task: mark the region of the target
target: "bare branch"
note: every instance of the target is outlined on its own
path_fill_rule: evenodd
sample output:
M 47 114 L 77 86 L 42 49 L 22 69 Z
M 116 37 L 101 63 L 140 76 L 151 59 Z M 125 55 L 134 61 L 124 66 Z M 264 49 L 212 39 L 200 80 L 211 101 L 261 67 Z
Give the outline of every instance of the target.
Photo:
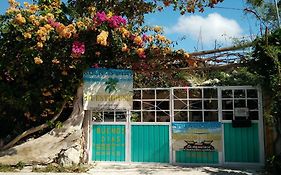
M 13 146 L 19 141 L 23 138 L 29 135 L 44 129 L 49 127 L 50 126 L 46 123 L 45 123 L 43 124 L 42 124 L 36 127 L 31 128 L 25 131 L 21 134 L 15 138 L 7 144 L 2 148 L 3 150 L 11 148 Z M 61 114 L 66 104 L 66 101 L 65 101 L 62 106 L 60 110 L 57 115 L 54 116 L 51 120 L 51 122 L 54 122 Z
M 189 53 L 190 56 L 197 56 L 210 54 L 222 52 L 226 51 L 230 51 L 237 50 L 250 47 L 254 44 L 253 42 L 249 42 L 247 43 L 235 46 L 233 46 L 222 48 L 210 50 L 202 51 L 197 52 Z

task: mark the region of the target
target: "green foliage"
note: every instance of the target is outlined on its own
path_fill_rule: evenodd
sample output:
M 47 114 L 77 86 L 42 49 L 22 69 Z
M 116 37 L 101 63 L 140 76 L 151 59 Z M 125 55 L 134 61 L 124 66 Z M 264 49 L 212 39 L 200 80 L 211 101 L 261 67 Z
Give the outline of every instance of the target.
M 217 71 L 210 74 L 209 77 L 211 79 L 217 79 L 220 81 L 215 85 L 228 86 L 241 86 L 243 85 L 256 86 L 261 84 L 261 77 L 258 75 L 254 73 L 252 73 L 245 67 L 241 67 L 243 68 L 238 68 L 234 70 L 229 72 L 225 71 Z
M 66 173 L 84 173 L 88 171 L 88 170 L 92 167 L 88 165 L 83 165 L 79 164 L 77 165 L 65 166 L 54 164 L 50 164 L 44 167 L 33 167 L 32 172 L 55 172 L 59 173 L 63 172 Z
M 279 155 L 274 155 L 267 159 L 266 164 L 266 168 L 270 173 L 278 175 L 276 174 L 280 174 L 281 168 L 281 154 Z
M 24 168 L 25 164 L 26 163 L 19 161 L 21 162 L 19 162 L 15 165 L 8 165 L 0 164 L 0 172 L 15 172 L 19 170 L 22 170 Z
M 253 12 L 254 12 L 256 16 L 254 17 L 258 17 L 259 20 L 270 29 L 272 30 L 277 29 L 279 28 L 277 12 L 276 6 L 274 1 L 255 0 L 247 0 L 247 2 L 251 5 L 250 7 L 252 11 Z M 281 1 L 278 1 L 277 4 L 278 8 L 281 8 Z M 279 9 L 279 16 L 281 16 L 281 13 Z
M 268 110 L 269 111 L 265 111 L 267 116 L 269 116 L 273 121 L 277 134 L 277 139 L 280 139 L 281 135 L 281 29 L 279 28 L 270 35 L 269 36 L 265 36 L 257 40 L 254 50 L 253 57 L 254 58 L 251 62 L 250 66 L 250 70 L 256 74 L 260 75 L 262 78 L 262 87 L 266 95 L 270 97 L 270 102 Z M 280 153 L 274 153 L 279 154 L 272 157 L 268 162 L 268 168 L 271 170 L 278 170 L 274 173 L 280 173 L 281 165 Z
M 0 172 L 15 172 L 16 170 L 15 166 L 14 168 L 13 166 L 0 164 Z

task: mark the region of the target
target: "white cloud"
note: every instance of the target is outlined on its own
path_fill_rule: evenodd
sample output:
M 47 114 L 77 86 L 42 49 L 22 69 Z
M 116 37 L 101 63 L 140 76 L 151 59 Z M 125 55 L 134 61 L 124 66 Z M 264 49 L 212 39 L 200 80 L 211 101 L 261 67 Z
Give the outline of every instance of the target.
M 193 40 L 198 40 L 198 38 L 202 39 L 202 43 L 205 44 L 210 44 L 214 43 L 215 40 L 219 42 L 225 43 L 229 43 L 231 42 L 230 38 L 237 37 L 241 37 L 242 33 L 242 30 L 238 23 L 235 20 L 226 18 L 217 13 L 213 13 L 211 14 L 210 14 L 206 17 L 205 18 L 201 16 L 196 15 L 188 16 L 180 16 L 176 24 L 171 28 L 166 30 L 166 32 L 171 34 L 173 33 L 177 33 L 186 35 L 190 36 Z M 200 35 L 201 32 L 201 37 Z

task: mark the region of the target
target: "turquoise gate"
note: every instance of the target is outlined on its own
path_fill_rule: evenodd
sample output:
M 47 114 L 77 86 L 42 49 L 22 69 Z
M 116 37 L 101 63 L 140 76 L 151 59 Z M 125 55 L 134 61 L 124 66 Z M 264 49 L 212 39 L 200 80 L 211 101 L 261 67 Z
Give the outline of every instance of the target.
M 170 145 L 169 138 L 169 125 L 132 125 L 131 128 L 131 161 L 134 162 L 154 162 L 169 163 L 170 159 L 169 150 L 169 143 Z
M 115 161 L 138 162 L 154 162 L 167 163 L 200 164 L 264 164 L 263 126 L 261 96 L 260 88 L 242 86 L 240 87 L 200 87 L 148 88 L 134 89 L 133 109 L 130 111 L 112 111 L 92 112 L 92 124 L 91 128 L 92 132 L 91 161 Z M 115 132 L 119 130 L 123 132 Z

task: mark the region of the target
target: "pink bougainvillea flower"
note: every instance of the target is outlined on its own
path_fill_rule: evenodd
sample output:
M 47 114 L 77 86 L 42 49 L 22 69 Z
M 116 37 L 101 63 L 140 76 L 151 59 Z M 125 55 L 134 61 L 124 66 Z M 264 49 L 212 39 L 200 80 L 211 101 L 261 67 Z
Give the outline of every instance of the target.
M 72 55 L 76 55 L 74 56 L 78 57 L 85 53 L 85 46 L 84 42 L 74 41 L 72 45 Z
M 108 19 L 109 26 L 113 28 L 118 28 L 122 25 L 126 25 L 127 22 L 126 19 L 120 16 L 112 16 L 112 17 Z
M 101 12 L 97 12 L 95 18 L 94 17 L 94 21 L 95 19 L 98 24 L 99 25 L 106 21 L 107 21 L 107 16 L 105 12 L 103 11 Z
M 96 63 L 91 66 L 93 68 L 99 68 L 99 65 Z

